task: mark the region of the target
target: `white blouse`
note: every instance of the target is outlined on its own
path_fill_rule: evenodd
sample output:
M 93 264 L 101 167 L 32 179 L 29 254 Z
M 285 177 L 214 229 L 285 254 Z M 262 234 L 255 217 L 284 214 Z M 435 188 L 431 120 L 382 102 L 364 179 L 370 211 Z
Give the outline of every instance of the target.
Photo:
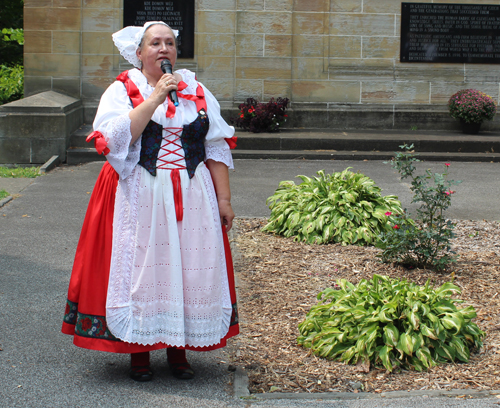
M 141 146 L 141 140 L 140 136 L 131 146 L 130 119 L 128 114 L 133 108 L 131 101 L 122 82 L 116 81 L 106 90 L 101 99 L 93 125 L 94 130 L 99 131 L 105 136 L 110 152 L 106 157 L 122 179 L 127 178 L 139 161 Z M 234 137 L 234 127 L 228 125 L 221 116 L 219 103 L 210 91 L 196 80 L 194 72 L 184 69 L 175 71 L 182 76 L 183 80 L 188 86 L 180 93 L 188 95 L 195 95 L 199 83 L 202 87 L 204 92 L 210 126 L 205 141 L 206 158 L 225 163 L 229 168 L 233 169 L 233 162 L 229 147 L 224 139 Z M 167 100 L 157 108 L 151 119 L 165 128 L 181 127 L 194 121 L 198 115 L 195 103 L 179 97 L 179 104 L 176 108 L 176 115 L 170 119 L 165 116 L 169 105 Z M 129 78 L 135 83 L 144 99 L 148 99 L 154 90 L 148 83 L 146 78 L 139 69 L 133 69 L 128 72 Z

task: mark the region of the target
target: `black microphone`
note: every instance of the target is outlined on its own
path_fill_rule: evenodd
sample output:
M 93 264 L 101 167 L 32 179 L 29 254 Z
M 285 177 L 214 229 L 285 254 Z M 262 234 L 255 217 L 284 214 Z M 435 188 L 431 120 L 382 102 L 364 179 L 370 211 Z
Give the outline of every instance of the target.
M 167 59 L 163 59 L 161 63 L 161 70 L 162 70 L 164 74 L 172 74 L 172 67 L 171 62 Z M 171 90 L 169 94 L 170 98 L 176 107 L 179 105 L 177 94 L 175 90 Z

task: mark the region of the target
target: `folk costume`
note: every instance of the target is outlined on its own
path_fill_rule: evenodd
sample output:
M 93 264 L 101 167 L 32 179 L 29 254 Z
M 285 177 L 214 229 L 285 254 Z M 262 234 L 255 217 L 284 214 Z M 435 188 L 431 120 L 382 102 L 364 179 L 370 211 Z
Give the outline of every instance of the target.
M 106 155 L 107 160 L 96 183 L 88 208 L 77 249 L 69 288 L 62 332 L 74 336 L 74 344 L 83 348 L 122 353 L 139 353 L 167 347 L 204 351 L 226 346 L 226 339 L 239 333 L 231 256 L 225 229 L 221 225 L 216 194 L 210 173 L 204 162 L 209 159 L 224 163 L 232 169 L 230 146 L 234 146 L 234 130 L 221 117 L 219 104 L 209 90 L 197 81 L 194 74 L 186 69 L 177 71 L 183 79 L 178 85 L 179 106 L 175 107 L 169 98 L 157 108 L 141 137 L 131 144 L 129 112 L 150 96 L 154 90 L 138 68 L 122 72 L 102 96 L 93 126 L 95 130 L 88 138 L 95 141 L 96 149 Z

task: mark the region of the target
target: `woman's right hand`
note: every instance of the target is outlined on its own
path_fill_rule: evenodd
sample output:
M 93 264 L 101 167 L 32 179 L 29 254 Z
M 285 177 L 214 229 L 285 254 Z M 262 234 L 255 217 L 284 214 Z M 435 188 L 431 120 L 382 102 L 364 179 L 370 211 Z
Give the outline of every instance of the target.
M 157 81 L 153 92 L 149 98 L 129 112 L 129 116 L 131 120 L 131 129 L 130 127 L 132 138 L 130 144 L 132 144 L 139 138 L 159 105 L 163 104 L 167 98 L 167 96 L 170 91 L 178 89 L 178 81 L 173 74 L 165 74 Z
M 154 90 L 150 97 L 154 99 L 158 104 L 157 106 L 165 102 L 168 94 L 172 91 L 178 89 L 177 81 L 174 75 L 168 73 L 163 75 L 157 82 Z

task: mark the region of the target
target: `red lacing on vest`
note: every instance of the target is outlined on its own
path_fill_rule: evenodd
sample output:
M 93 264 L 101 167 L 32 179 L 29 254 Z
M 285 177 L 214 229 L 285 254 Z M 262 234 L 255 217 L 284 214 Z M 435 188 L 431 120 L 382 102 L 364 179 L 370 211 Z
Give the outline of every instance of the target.
M 184 161 L 184 155 L 177 152 L 182 151 L 182 146 L 180 136 L 184 128 L 164 128 L 165 131 L 169 133 L 167 137 L 175 135 L 176 139 L 172 140 L 163 137 L 165 144 L 160 147 L 160 152 L 157 159 L 157 169 L 162 169 L 171 170 L 171 179 L 173 186 L 174 201 L 177 221 L 181 221 L 183 218 L 183 205 L 181 183 L 179 170 L 187 169 L 184 165 L 177 162 Z M 171 154 L 177 155 L 180 158 L 170 161 L 163 158 Z
M 163 138 L 166 144 L 160 147 L 160 152 L 157 159 L 157 169 L 165 169 L 169 170 L 180 169 L 187 169 L 184 165 L 177 162 L 184 161 L 184 155 L 177 152 L 182 151 L 182 146 L 180 136 L 184 128 L 165 128 L 163 129 L 170 134 Z M 179 157 L 178 159 L 172 161 L 168 161 L 163 158 L 171 154 L 173 154 Z M 170 140 L 167 138 L 173 135 L 176 137 L 174 140 Z

